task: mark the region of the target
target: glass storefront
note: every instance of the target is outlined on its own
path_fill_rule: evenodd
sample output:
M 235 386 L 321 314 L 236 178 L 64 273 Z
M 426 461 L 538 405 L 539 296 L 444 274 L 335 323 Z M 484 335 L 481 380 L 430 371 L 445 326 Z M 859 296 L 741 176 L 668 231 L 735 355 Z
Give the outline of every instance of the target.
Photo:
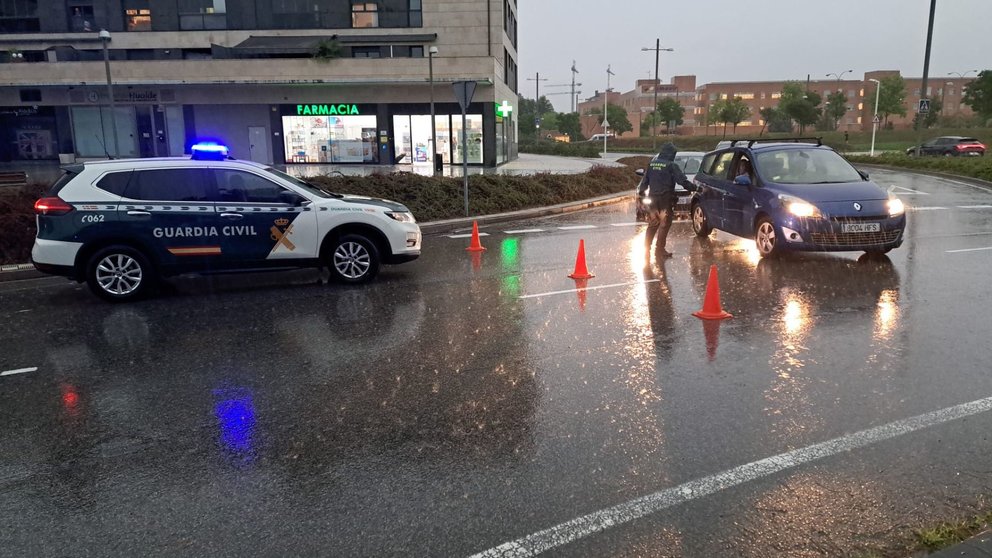
M 431 165 L 431 139 L 430 115 L 394 115 L 393 120 L 393 127 L 395 142 L 395 156 L 398 164 L 420 164 Z M 437 152 L 441 153 L 444 164 L 458 164 L 462 162 L 461 142 L 462 122 L 460 114 L 439 114 L 435 116 L 437 144 Z M 481 114 L 471 114 L 467 116 L 468 142 L 468 163 L 473 164 L 483 164 L 483 122 Z
M 54 107 L 0 107 L 0 157 L 0 161 L 58 159 L 58 134 Z
M 112 119 L 110 108 L 102 106 L 81 106 L 71 108 L 71 115 L 74 141 L 77 156 L 84 158 L 104 158 L 108 156 L 139 157 L 138 145 L 136 140 L 138 135 L 136 123 L 135 108 L 131 106 L 116 106 Z M 115 149 L 112 122 L 116 122 L 119 151 Z
M 377 119 L 375 115 L 307 116 L 282 116 L 286 158 L 286 163 L 379 163 L 376 134 Z

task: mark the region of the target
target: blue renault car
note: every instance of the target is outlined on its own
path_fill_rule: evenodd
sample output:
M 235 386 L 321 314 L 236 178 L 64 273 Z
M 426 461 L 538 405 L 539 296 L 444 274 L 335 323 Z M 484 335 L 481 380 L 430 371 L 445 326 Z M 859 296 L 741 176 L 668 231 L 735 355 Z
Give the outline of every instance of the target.
M 902 244 L 906 220 L 904 204 L 870 180 L 867 174 L 859 171 L 832 149 L 822 145 L 818 139 L 799 138 L 795 140 L 734 140 L 728 147 L 706 154 L 694 179 L 697 189 L 690 203 L 692 227 L 697 236 L 707 236 L 715 229 L 754 240 L 761 257 L 772 257 L 788 251 L 862 251 L 872 254 L 884 254 Z

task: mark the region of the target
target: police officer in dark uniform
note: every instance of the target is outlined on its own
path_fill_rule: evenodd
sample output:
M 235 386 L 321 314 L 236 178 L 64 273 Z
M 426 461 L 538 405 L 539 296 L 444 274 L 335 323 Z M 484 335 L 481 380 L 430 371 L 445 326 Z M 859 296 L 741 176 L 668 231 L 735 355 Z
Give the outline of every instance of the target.
M 677 199 L 675 187 L 678 183 L 690 191 L 695 191 L 695 186 L 687 178 L 683 171 L 674 161 L 677 151 L 675 146 L 670 142 L 663 145 L 658 155 L 651 161 L 638 189 L 638 198 L 648 204 L 647 211 L 648 225 L 645 238 L 646 249 L 649 253 L 656 234 L 657 234 L 656 257 L 671 257 L 673 253 L 666 251 L 667 236 L 672 223 Z

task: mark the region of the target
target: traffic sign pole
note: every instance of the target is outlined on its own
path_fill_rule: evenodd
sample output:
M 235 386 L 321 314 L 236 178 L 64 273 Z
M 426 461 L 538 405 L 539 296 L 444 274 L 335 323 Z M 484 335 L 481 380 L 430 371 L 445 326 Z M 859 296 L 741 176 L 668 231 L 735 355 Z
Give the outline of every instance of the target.
M 472 81 L 462 81 L 453 83 L 454 93 L 462 110 L 462 147 L 463 169 L 463 189 L 464 197 L 465 215 L 469 217 L 468 167 L 467 110 L 473 98 L 476 87 L 476 82 Z

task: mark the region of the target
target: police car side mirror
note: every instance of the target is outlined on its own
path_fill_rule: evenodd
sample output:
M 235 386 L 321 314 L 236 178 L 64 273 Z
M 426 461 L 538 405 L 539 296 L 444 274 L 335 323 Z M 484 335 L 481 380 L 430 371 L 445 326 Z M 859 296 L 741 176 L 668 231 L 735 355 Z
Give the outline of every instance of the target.
M 635 174 L 639 176 L 644 176 L 645 172 L 645 170 L 641 168 L 637 169 L 636 168 Z
M 280 202 L 297 207 L 303 205 L 307 200 L 302 196 L 296 193 L 288 191 L 284 191 L 279 194 L 279 198 Z
M 733 181 L 735 185 L 747 186 L 749 187 L 753 185 L 748 175 L 739 175 Z

